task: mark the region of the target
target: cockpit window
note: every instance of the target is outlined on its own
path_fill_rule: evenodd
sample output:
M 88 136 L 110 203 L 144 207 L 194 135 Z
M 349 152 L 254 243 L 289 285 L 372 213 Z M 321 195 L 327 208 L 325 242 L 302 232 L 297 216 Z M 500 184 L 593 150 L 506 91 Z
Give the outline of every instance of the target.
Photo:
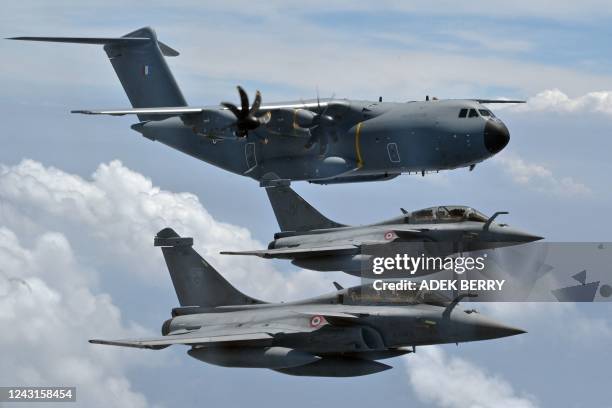
M 481 222 L 485 222 L 489 219 L 485 215 L 473 209 L 469 212 L 468 219 L 470 221 Z
M 467 116 L 468 110 L 469 109 L 461 109 L 458 116 L 460 118 L 465 118 Z
M 432 221 L 434 218 L 433 209 L 424 209 L 422 210 L 416 211 L 412 213 L 410 218 L 412 222 L 419 223 L 417 222 Z
M 454 207 L 442 206 L 437 208 L 436 214 L 436 218 L 441 221 L 458 221 L 463 219 L 465 215 L 466 211 L 466 207 Z
M 432 207 L 412 212 L 406 222 L 411 224 L 428 223 L 434 222 L 434 223 L 471 221 L 480 222 L 486 222 L 489 217 L 470 207 L 462 206 L 439 206 L 437 207 Z
M 486 109 L 479 109 L 481 116 L 486 117 L 494 117 L 493 113 L 490 111 Z
M 427 304 L 439 306 L 446 306 L 451 300 L 442 293 L 425 290 L 401 290 L 395 291 L 389 290 L 377 291 L 370 285 L 366 284 L 358 287 L 348 288 L 347 295 L 343 297 L 342 304 L 364 304 L 368 305 L 395 304 L 408 304 L 412 305 L 419 304 Z
M 471 109 L 470 108 L 468 117 L 470 118 L 474 117 L 478 117 L 479 116 L 477 111 L 475 110 L 477 109 Z

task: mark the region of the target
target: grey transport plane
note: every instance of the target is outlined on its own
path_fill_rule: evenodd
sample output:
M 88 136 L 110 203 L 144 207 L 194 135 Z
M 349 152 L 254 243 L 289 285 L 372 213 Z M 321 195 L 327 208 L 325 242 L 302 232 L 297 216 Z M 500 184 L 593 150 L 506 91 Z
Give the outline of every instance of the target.
M 366 375 L 384 371 L 393 367 L 377 361 L 414 352 L 418 346 L 494 339 L 524 333 L 524 331 L 495 322 L 472 310 L 464 312 L 456 308 L 461 296 L 451 301 L 435 292 L 408 293 L 405 297 L 376 298 L 375 302 L 365 298 L 362 287 L 342 288 L 329 294 L 301 301 L 272 304 L 255 299 L 238 291 L 227 281 L 192 248 L 193 239 L 178 236 L 170 227 L 157 233 L 154 244 L 162 249 L 180 305 L 172 310 L 172 318 L 163 323 L 161 337 L 121 340 L 90 340 L 90 343 L 150 349 L 162 349 L 175 344 L 186 345 L 190 356 L 207 363 L 227 367 L 264 368 L 291 375 L 302 376 L 346 377 Z
M 365 267 L 371 255 L 363 252 L 367 249 L 383 249 L 390 244 L 404 244 L 406 250 L 435 256 L 447 256 L 458 253 L 491 249 L 527 243 L 543 238 L 494 221 L 498 216 L 508 212 L 500 211 L 489 217 L 470 207 L 452 205 L 432 207 L 410 212 L 403 209 L 401 215 L 378 223 L 360 226 L 350 226 L 330 220 L 302 198 L 286 182 L 281 181 L 268 186 L 266 190 L 281 231 L 275 234 L 267 249 L 235 252 L 226 250 L 220 253 L 231 255 L 252 255 L 264 258 L 289 259 L 297 266 L 318 271 L 342 271 L 359 277 L 368 277 Z M 415 276 L 437 271 L 416 271 Z
M 164 58 L 178 56 L 178 52 L 160 41 L 152 29 L 146 27 L 117 38 L 51 37 L 15 37 L 10 39 L 21 40 L 102 45 L 133 107 L 122 109 L 89 109 L 72 111 L 76 113 L 103 115 L 136 115 L 139 121 L 130 127 L 150 140 L 158 141 L 182 152 L 231 172 L 252 178 L 264 184 L 270 179 L 303 180 L 323 184 L 387 180 L 404 173 L 416 172 L 422 173 L 466 167 L 472 170 L 476 164 L 498 153 L 508 144 L 510 136 L 507 127 L 484 105 L 492 103 L 519 103 L 524 101 L 473 99 L 441 100 L 427 97 L 425 101 L 391 102 L 354 100 L 333 98 L 264 103 L 258 90 L 252 104 L 243 88 L 239 87 L 240 104 L 224 102 L 217 106 L 188 106 Z

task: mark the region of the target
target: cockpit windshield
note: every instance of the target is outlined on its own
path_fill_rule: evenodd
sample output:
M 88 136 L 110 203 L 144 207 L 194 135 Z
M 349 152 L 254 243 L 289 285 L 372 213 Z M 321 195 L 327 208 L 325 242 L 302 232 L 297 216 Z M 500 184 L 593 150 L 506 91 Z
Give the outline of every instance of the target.
M 481 116 L 485 118 L 495 118 L 495 116 L 492 111 L 491 111 L 487 109 L 478 109 L 470 108 L 472 109 L 464 108 L 459 110 L 458 117 L 461 118 L 473 118 Z
M 346 294 L 342 299 L 342 304 L 365 304 L 369 305 L 392 304 L 405 304 L 409 305 L 422 304 L 427 304 L 439 306 L 446 306 L 450 301 L 448 297 L 437 291 L 421 290 L 375 290 L 371 284 L 365 284 L 365 285 L 349 288 Z
M 432 207 L 412 212 L 407 219 L 407 223 L 413 224 L 426 223 L 457 222 L 465 221 L 486 222 L 488 217 L 476 210 L 470 207 L 462 206 L 440 206 L 436 207 Z

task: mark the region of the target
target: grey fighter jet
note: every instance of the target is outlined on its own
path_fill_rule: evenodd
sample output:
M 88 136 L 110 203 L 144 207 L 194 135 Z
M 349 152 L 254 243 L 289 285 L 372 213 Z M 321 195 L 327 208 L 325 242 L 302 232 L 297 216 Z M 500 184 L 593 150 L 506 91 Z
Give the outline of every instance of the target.
M 509 141 L 509 129 L 483 104 L 523 102 L 486 99 L 442 100 L 427 97 L 425 101 L 393 102 L 350 100 L 333 98 L 264 103 L 258 90 L 251 105 L 246 92 L 239 86 L 240 104 L 225 102 L 217 106 L 188 106 L 164 58 L 178 56 L 178 52 L 158 40 L 152 28 L 142 28 L 118 38 L 46 37 L 16 37 L 11 39 L 21 40 L 102 45 L 131 103 L 132 108 L 75 110 L 75 114 L 136 115 L 139 120 L 131 128 L 151 140 L 158 141 L 189 155 L 234 173 L 252 178 L 265 184 L 268 179 L 304 180 L 322 184 L 385 180 L 410 172 L 422 173 L 465 167 L 473 169 L 475 165 L 501 151 Z
M 172 318 L 163 323 L 161 337 L 123 340 L 90 340 L 90 343 L 151 349 L 161 349 L 176 344 L 189 346 L 188 355 L 211 364 L 227 367 L 268 368 L 288 375 L 307 376 L 350 377 L 376 373 L 393 368 L 376 360 L 394 357 L 413 352 L 416 346 L 494 339 L 524 333 L 524 331 L 495 322 L 471 310 L 466 312 L 457 309 L 458 298 L 451 302 L 434 292 L 418 292 L 399 297 L 366 299 L 362 287 L 342 289 L 329 294 L 301 301 L 272 304 L 255 299 L 241 293 L 228 282 L 192 248 L 193 239 L 179 237 L 172 229 L 166 228 L 157 234 L 154 245 L 161 246 L 180 305 L 172 310 Z
M 319 271 L 342 271 L 357 276 L 366 277 L 364 267 L 370 255 L 363 253 L 364 247 L 374 248 L 389 244 L 408 243 L 412 250 L 438 256 L 446 256 L 458 253 L 491 249 L 536 241 L 543 238 L 494 221 L 498 215 L 508 213 L 502 210 L 489 217 L 472 208 L 464 206 L 438 206 L 411 212 L 402 209 L 402 215 L 375 224 L 360 226 L 348 226 L 328 219 L 307 202 L 287 185 L 281 182 L 267 187 L 266 190 L 281 231 L 275 234 L 267 249 L 237 252 L 225 251 L 220 253 L 232 255 L 253 255 L 265 258 L 290 259 L 296 266 Z M 415 271 L 415 276 L 436 271 Z

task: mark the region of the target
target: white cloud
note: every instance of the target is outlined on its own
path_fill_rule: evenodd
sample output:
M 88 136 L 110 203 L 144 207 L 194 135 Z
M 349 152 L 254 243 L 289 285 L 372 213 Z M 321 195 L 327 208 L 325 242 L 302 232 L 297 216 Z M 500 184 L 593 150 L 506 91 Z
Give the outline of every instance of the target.
M 513 388 L 511 384 L 502 378 L 486 371 L 482 368 L 462 358 L 449 356 L 439 346 L 421 347 L 417 353 L 411 354 L 404 358 L 411 386 L 416 394 L 423 402 L 430 403 L 443 408 L 534 408 L 538 405 L 531 396 L 522 395 Z
M 119 406 L 142 407 L 150 405 L 145 396 L 133 389 L 125 372 L 132 366 L 161 364 L 166 357 L 160 352 L 150 362 L 150 352 L 90 345 L 87 340 L 93 338 L 124 338 L 156 335 L 158 327 L 148 331 L 136 324 L 122 322 L 121 314 L 108 293 L 91 290 L 100 286 L 97 265 L 117 265 L 144 283 L 170 284 L 160 250 L 151 246 L 154 233 L 168 225 L 182 234 L 195 237 L 196 246 L 223 274 L 256 297 L 281 299 L 332 288 L 328 278 L 316 272 L 300 271 L 285 275 L 259 259 L 218 255 L 220 249 L 260 248 L 262 244 L 253 239 L 247 229 L 216 221 L 206 210 L 194 194 L 165 191 L 153 186 L 150 180 L 115 161 L 100 165 L 89 180 L 31 160 L 24 160 L 16 166 L 0 165 L 0 325 L 4 328 L 0 343 L 3 353 L 0 384 L 77 385 L 77 401 L 84 406 Z M 72 249 L 79 246 L 78 254 Z
M 512 181 L 518 184 L 543 193 L 567 197 L 588 196 L 592 194 L 591 189 L 586 185 L 577 181 L 571 177 L 558 177 L 548 168 L 542 165 L 535 163 L 531 163 L 511 154 L 505 154 L 496 157 L 494 161 L 502 168 L 506 175 L 510 177 Z
M 612 114 L 612 91 L 594 91 L 572 98 L 557 88 L 543 91 L 528 99 L 527 104 L 514 107 L 513 110 L 521 112 L 527 112 L 540 111 L 564 113 L 579 113 L 586 112 Z
M 0 222 L 33 237 L 46 230 L 60 230 L 72 240 L 88 243 L 88 255 L 98 259 L 110 259 L 122 264 L 123 268 L 146 282 L 167 283 L 167 271 L 158 249 L 152 246 L 153 236 L 162 228 L 170 226 L 183 236 L 193 236 L 197 250 L 233 283 L 254 296 L 275 300 L 287 299 L 320 292 L 331 288 L 331 282 L 325 274 L 309 271 L 301 271 L 285 276 L 271 266 L 270 262 L 252 257 L 219 255 L 219 251 L 257 249 L 267 246 L 255 240 L 247 229 L 218 221 L 204 208 L 197 197 L 190 193 L 175 193 L 155 187 L 149 179 L 127 168 L 117 161 L 99 165 L 90 181 L 31 160 L 24 160 L 16 166 L 0 166 L 0 198 L 2 202 Z
M 4 328 L 0 341 L 2 352 L 2 369 L 0 373 L 0 383 L 6 385 L 77 386 L 77 405 L 91 407 L 121 406 L 144 407 L 149 405 L 144 395 L 134 390 L 125 375 L 126 367 L 138 361 L 144 364 L 144 355 L 109 352 L 89 344 L 87 340 L 102 333 L 112 333 L 119 337 L 144 335 L 146 331 L 132 324 L 126 327 L 121 321 L 121 315 L 108 294 L 93 294 L 88 288 L 88 278 L 81 273 L 83 268 L 77 262 L 68 241 L 62 234 L 48 232 L 41 235 L 30 249 L 23 247 L 14 232 L 0 226 L 0 325 Z
M 181 51 L 181 57 L 168 59 L 191 104 L 214 103 L 235 96 L 232 83 L 256 82 L 262 84 L 264 101 L 289 98 L 314 97 L 317 85 L 324 96 L 334 93 L 340 97 L 373 99 L 382 94 L 387 99 L 400 101 L 423 97 L 434 92 L 441 97 L 479 97 L 488 87 L 510 89 L 516 93 L 531 94 L 545 87 L 554 87 L 561 83 L 573 93 L 604 86 L 610 82 L 610 74 L 581 71 L 573 67 L 513 56 L 513 52 L 539 46 L 521 38 L 506 39 L 500 34 L 486 33 L 481 52 L 458 42 L 436 39 L 438 32 L 413 32 L 396 24 L 383 25 L 376 30 L 357 30 L 351 26 L 324 24 L 330 17 L 322 18 L 311 14 L 315 6 L 288 5 L 284 2 L 268 4 L 255 8 L 238 4 L 207 4 L 204 18 L 192 11 L 202 4 L 180 3 L 172 12 L 179 13 L 182 7 L 190 12 L 180 14 L 180 19 L 162 18 L 154 14 L 146 22 L 157 27 L 159 38 Z M 91 90 L 110 87 L 120 93 L 119 84 L 100 47 L 71 45 L 7 43 L 7 52 L 14 57 L 3 69 L 7 88 L 15 82 L 15 93 L 23 94 L 21 80 L 29 84 L 58 85 L 74 91 L 77 96 L 91 100 Z M 372 5 L 343 2 L 331 5 L 326 2 L 322 7 L 334 17 L 342 12 L 384 10 L 391 15 L 398 12 L 442 15 L 451 10 L 453 15 L 532 15 L 543 9 L 549 18 L 552 10 L 573 17 L 589 7 L 551 6 L 541 2 L 524 2 L 521 7 L 495 7 L 479 2 L 462 7 L 453 4 L 423 7 L 399 2 Z M 69 21 L 48 17 L 53 14 L 44 8 L 31 12 L 29 7 L 18 4 L 5 12 L 5 16 L 22 15 L 26 22 L 2 21 L 8 34 L 116 36 L 138 27 L 126 27 L 124 22 L 98 26 L 87 20 L 92 17 L 82 10 L 75 11 L 80 18 Z M 110 2 L 98 5 L 98 14 L 110 13 L 117 7 Z M 481 41 L 476 34 L 464 30 L 458 33 L 472 43 Z M 505 56 L 492 56 L 488 48 L 511 52 Z M 42 70 L 34 69 L 41 60 L 53 61 Z M 243 24 L 246 30 L 227 29 L 233 24 Z M 36 33 L 30 32 L 28 27 L 36 27 Z M 133 12 L 140 13 L 140 7 L 135 6 Z M 243 63 L 235 64 L 238 55 Z M 58 52 L 62 53 L 62 59 L 56 58 Z

